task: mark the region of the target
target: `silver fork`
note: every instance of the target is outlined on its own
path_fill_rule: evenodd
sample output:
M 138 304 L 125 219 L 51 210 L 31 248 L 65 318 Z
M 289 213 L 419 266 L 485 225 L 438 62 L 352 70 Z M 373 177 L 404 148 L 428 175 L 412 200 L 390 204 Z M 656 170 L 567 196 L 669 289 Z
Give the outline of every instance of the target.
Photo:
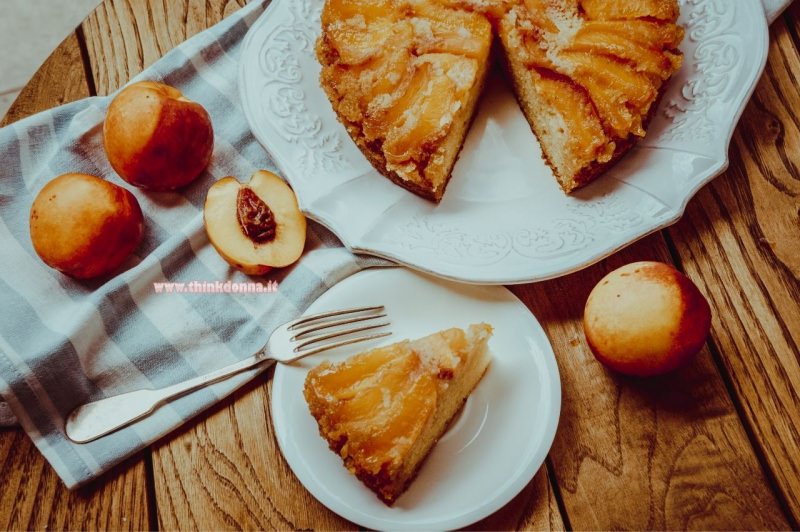
M 65 430 L 69 439 L 76 443 L 86 443 L 111 433 L 149 415 L 166 402 L 259 365 L 270 365 L 276 363 L 292 363 L 306 357 L 331 349 L 388 336 L 392 332 L 376 332 L 351 336 L 388 326 L 389 321 L 375 321 L 386 317 L 383 306 L 370 306 L 331 311 L 301 317 L 280 326 L 273 332 L 265 345 L 250 357 L 209 373 L 160 389 L 143 389 L 105 398 L 79 406 L 67 418 Z M 328 329 L 334 330 L 317 334 Z

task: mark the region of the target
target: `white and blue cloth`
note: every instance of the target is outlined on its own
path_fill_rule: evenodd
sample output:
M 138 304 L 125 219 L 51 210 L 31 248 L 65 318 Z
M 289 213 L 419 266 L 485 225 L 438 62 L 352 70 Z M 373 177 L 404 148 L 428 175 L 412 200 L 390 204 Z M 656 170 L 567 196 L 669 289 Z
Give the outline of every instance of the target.
M 261 347 L 275 327 L 299 314 L 327 288 L 362 268 L 387 262 L 351 254 L 334 235 L 318 224 L 310 223 L 305 253 L 297 265 L 254 280 L 227 266 L 209 243 L 203 226 L 202 211 L 206 192 L 213 181 L 230 174 L 244 181 L 257 169 L 278 170 L 251 134 L 240 105 L 236 86 L 238 62 L 245 33 L 266 7 L 266 2 L 253 2 L 220 23 L 180 45 L 132 80 L 157 80 L 177 87 L 189 98 L 202 104 L 212 116 L 216 142 L 211 164 L 199 179 L 180 192 L 152 193 L 130 187 L 115 174 L 106 159 L 102 143 L 102 124 L 111 96 L 86 98 L 36 115 L 0 129 L 0 375 L 0 419 L 10 422 L 15 417 L 70 489 L 86 483 L 223 398 L 254 377 L 256 369 L 169 403 L 146 420 L 83 446 L 69 441 L 64 434 L 64 420 L 73 408 L 85 402 L 145 387 L 161 387 L 207 372 L 248 356 Z M 36 194 L 52 178 L 67 171 L 98 175 L 131 190 L 141 205 L 146 221 L 145 238 L 131 260 L 115 276 L 95 281 L 75 281 L 44 265 L 34 252 L 29 235 L 29 211 Z M 243 294 L 155 294 L 153 282 L 229 281 L 278 281 L 278 292 Z

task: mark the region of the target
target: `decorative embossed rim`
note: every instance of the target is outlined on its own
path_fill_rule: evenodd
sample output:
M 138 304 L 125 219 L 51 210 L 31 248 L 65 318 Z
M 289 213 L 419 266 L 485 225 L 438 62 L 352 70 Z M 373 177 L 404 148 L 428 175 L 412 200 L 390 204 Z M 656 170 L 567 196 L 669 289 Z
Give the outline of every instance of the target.
M 716 144 L 720 156 L 702 155 L 716 162 L 704 170 L 691 176 L 691 185 L 683 193 L 680 205 L 676 207 L 665 206 L 669 213 L 648 225 L 647 221 L 617 244 L 605 247 L 597 246 L 588 253 L 574 253 L 576 260 L 548 270 L 538 269 L 534 263 L 530 272 L 523 275 L 505 275 L 494 264 L 487 268 L 458 268 L 443 261 L 416 260 L 396 251 L 384 249 L 361 242 L 348 231 L 348 220 L 338 219 L 330 213 L 312 207 L 306 191 L 281 152 L 270 147 L 274 142 L 262 129 L 258 122 L 262 117 L 252 109 L 253 102 L 259 101 L 258 96 L 250 93 L 247 81 L 248 69 L 247 54 L 260 29 L 269 21 L 270 14 L 285 2 L 289 4 L 296 0 L 273 0 L 262 16 L 253 26 L 245 39 L 239 73 L 239 82 L 241 101 L 251 129 L 258 140 L 270 154 L 280 170 L 296 190 L 300 207 L 306 216 L 331 229 L 351 251 L 386 258 L 430 274 L 453 280 L 476 284 L 516 284 L 546 280 L 575 272 L 599 261 L 627 246 L 678 221 L 682 216 L 690 199 L 704 186 L 729 166 L 728 151 L 735 128 L 753 92 L 766 64 L 769 37 L 765 12 L 759 10 L 762 19 L 751 21 L 750 26 L 754 32 L 761 32 L 755 37 L 763 43 L 758 50 L 747 50 L 751 54 L 745 59 L 758 66 L 750 77 L 745 80 L 735 99 L 737 104 L 732 110 L 730 123 L 726 133 L 718 123 L 713 137 L 724 138 L 724 143 Z M 680 0 L 682 4 L 696 6 L 705 0 Z M 321 127 L 313 122 L 305 126 L 306 131 Z M 770 9 L 774 14 L 776 7 L 774 1 L 770 1 Z M 688 82 L 684 89 L 694 89 Z M 662 102 L 662 109 L 669 105 Z M 691 105 L 691 100 L 687 98 L 687 105 Z M 279 53 L 289 51 L 277 49 Z M 785 7 L 789 2 L 782 0 Z

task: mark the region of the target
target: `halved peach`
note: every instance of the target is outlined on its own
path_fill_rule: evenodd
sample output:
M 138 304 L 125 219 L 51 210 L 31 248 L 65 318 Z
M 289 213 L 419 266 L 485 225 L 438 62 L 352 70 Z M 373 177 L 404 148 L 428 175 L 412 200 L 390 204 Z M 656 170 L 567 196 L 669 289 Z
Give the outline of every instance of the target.
M 291 188 L 278 176 L 265 170 L 255 172 L 248 183 L 242 183 L 233 177 L 226 177 L 216 182 L 208 191 L 204 209 L 204 223 L 210 242 L 221 256 L 231 265 L 249 275 L 262 275 L 276 267 L 285 267 L 298 260 L 304 249 L 306 234 L 306 219 L 299 209 L 296 197 Z

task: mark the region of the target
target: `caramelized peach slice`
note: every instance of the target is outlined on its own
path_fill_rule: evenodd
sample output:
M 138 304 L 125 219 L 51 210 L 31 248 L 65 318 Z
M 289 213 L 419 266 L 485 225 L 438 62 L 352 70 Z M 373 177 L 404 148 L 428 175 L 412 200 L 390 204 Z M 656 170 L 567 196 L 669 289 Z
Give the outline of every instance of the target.
M 392 44 L 380 56 L 376 57 L 364 66 L 359 75 L 360 85 L 357 89 L 362 95 L 361 103 L 364 110 L 375 97 L 384 94 L 393 94 L 398 88 L 413 72 L 411 64 L 413 57 L 411 50 L 411 45 L 413 30 L 411 23 L 407 21 L 402 21 L 394 26 L 392 32 Z
M 580 5 L 589 20 L 626 20 L 646 17 L 661 20 L 675 20 L 679 13 L 679 8 L 676 0 L 638 0 L 634 1 L 626 0 L 579 0 Z
M 419 16 L 411 19 L 415 29 L 415 45 L 418 55 L 430 53 L 449 53 L 466 56 L 482 60 L 487 57 L 491 44 L 492 34 L 491 25 L 485 17 L 471 12 L 457 11 L 441 7 L 434 7 L 426 3 L 414 8 L 414 13 Z
M 684 36 L 684 29 L 675 24 L 646 20 L 621 21 L 617 20 L 606 21 L 596 20 L 585 22 L 581 31 L 601 31 L 605 33 L 614 33 L 642 45 L 658 50 L 665 48 L 676 49 L 680 44 Z
M 407 348 L 396 350 L 392 359 L 386 362 L 381 353 L 370 353 L 362 359 L 349 365 L 345 371 L 361 376 L 361 380 L 346 388 L 338 390 L 334 388 L 330 388 L 330 393 L 335 399 L 336 407 L 334 419 L 342 418 L 354 423 L 363 420 L 369 420 L 374 424 L 376 414 L 384 404 L 384 396 L 388 400 L 391 395 L 407 388 L 410 374 L 415 370 L 419 363 L 417 357 Z M 363 376 L 370 376 L 365 381 Z
M 379 18 L 391 18 L 395 16 L 396 9 L 391 0 L 326 0 L 321 16 L 321 21 L 324 28 L 328 28 L 338 22 L 353 19 L 362 20 L 366 23 Z
M 395 164 L 413 160 L 420 160 L 426 146 L 445 135 L 451 125 L 454 115 L 461 107 L 464 93 L 475 83 L 477 76 L 477 65 L 474 60 L 448 54 L 430 54 L 419 58 L 425 61 L 423 65 L 430 65 L 424 70 L 431 73 L 423 83 L 417 86 L 415 93 L 410 99 L 408 109 L 414 109 L 413 113 L 402 113 L 392 123 L 399 126 L 390 130 L 383 145 L 384 153 L 388 161 Z
M 324 67 L 321 74 L 322 84 L 331 99 L 338 102 L 338 109 L 341 116 L 353 123 L 360 122 L 363 116 L 367 115 L 371 103 L 377 99 L 376 106 L 381 103 L 385 106 L 391 99 L 391 95 L 396 92 L 403 83 L 413 74 L 411 49 L 401 46 L 392 46 L 383 53 L 361 65 L 344 65 L 336 64 Z M 410 42 L 411 28 L 410 23 L 402 23 L 394 27 L 396 36 L 399 31 L 406 31 Z
M 337 366 L 336 371 L 326 372 L 325 367 L 314 375 L 312 385 L 307 387 L 330 406 L 329 419 L 333 426 L 338 426 L 333 439 L 341 447 L 341 451 L 350 455 L 371 473 L 377 474 L 385 464 L 392 464 L 395 454 L 403 454 L 403 448 L 411 446 L 422 430 L 435 408 L 437 391 L 435 379 L 431 374 L 420 371 L 421 362 L 418 355 L 410 349 L 407 342 L 383 348 L 378 348 L 355 357 Z
M 469 11 L 488 17 L 494 21 L 499 21 L 518 0 L 494 0 L 483 2 L 477 2 L 474 0 L 421 0 L 424 2 L 431 3 L 448 8 Z
M 611 58 L 574 52 L 563 53 L 561 57 L 574 65 L 573 80 L 587 90 L 605 124 L 620 138 L 626 138 L 629 132 L 643 137 L 642 118 L 656 97 L 656 89 L 647 75 L 636 72 L 629 66 Z
M 437 384 L 434 376 L 424 371 L 405 375 L 402 386 L 396 395 L 400 396 L 392 403 L 392 408 L 381 413 L 383 418 L 378 428 L 368 433 L 370 437 L 368 442 L 364 442 L 359 450 L 362 462 L 375 468 L 375 472 L 379 471 L 382 464 L 390 461 L 394 458 L 407 455 L 409 449 L 416 442 L 435 410 L 437 401 Z
M 524 50 L 524 54 L 523 62 L 529 66 L 540 68 L 546 68 L 550 70 L 556 71 L 557 67 L 552 62 L 540 44 L 538 36 L 532 33 L 527 33 L 523 36 Z
M 324 372 L 325 365 L 330 366 L 329 362 L 323 363 L 323 370 L 315 375 L 313 389 L 320 389 L 338 398 L 342 398 L 354 393 L 351 387 L 363 379 L 364 374 L 374 373 L 383 365 L 389 362 L 398 355 L 393 345 L 388 348 L 378 348 L 354 357 L 346 364 L 340 365 L 335 372 Z
M 668 78 L 674 73 L 673 64 L 669 58 L 660 51 L 634 42 L 619 33 L 606 31 L 602 29 L 594 27 L 590 24 L 586 24 L 577 33 L 574 40 L 566 49 L 570 51 L 592 54 L 602 54 L 616 57 L 625 61 L 634 66 L 636 71 L 653 75 L 663 80 Z
M 432 68 L 430 63 L 420 63 L 415 61 L 412 74 L 406 77 L 396 91 L 390 94 L 378 95 L 370 105 L 363 126 L 364 135 L 370 140 L 381 138 L 400 121 L 404 113 L 409 110 L 416 110 L 412 106 L 429 84 L 432 76 Z
M 548 12 L 553 7 L 551 2 L 547 0 L 524 0 L 524 4 L 527 9 L 526 17 L 531 21 L 533 28 L 552 33 L 556 33 L 558 29 Z
M 377 19 L 368 24 L 364 23 L 363 20 L 349 19 L 330 28 L 326 35 L 330 45 L 337 51 L 339 63 L 349 65 L 357 65 L 379 56 L 385 51 L 387 39 L 392 38 L 394 22 L 388 19 Z

